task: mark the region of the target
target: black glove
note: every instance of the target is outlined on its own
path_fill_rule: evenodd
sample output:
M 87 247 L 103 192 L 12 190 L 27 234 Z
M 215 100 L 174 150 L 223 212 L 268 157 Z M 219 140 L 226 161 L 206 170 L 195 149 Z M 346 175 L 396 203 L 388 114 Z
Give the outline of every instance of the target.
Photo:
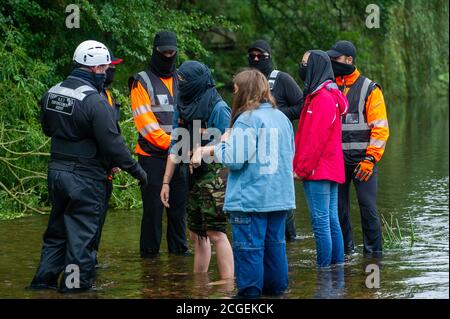
M 142 189 L 143 188 L 147 186 L 147 174 L 141 167 L 140 170 L 139 169 L 137 178 L 139 181 L 139 185 Z

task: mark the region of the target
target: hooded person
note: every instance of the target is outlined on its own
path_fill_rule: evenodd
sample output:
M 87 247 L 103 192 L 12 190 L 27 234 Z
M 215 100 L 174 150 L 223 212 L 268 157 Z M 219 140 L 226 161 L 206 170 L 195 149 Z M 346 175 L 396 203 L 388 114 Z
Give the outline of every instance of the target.
M 172 123 L 178 91 L 176 72 L 176 59 L 178 50 L 176 36 L 173 32 L 164 30 L 157 33 L 154 38 L 153 45 L 153 51 L 148 68 L 138 73 L 129 79 L 129 83 L 132 111 L 135 126 L 138 132 L 138 142 L 135 149 L 139 162 L 148 173 L 149 181 L 148 186 L 140 189 L 143 203 L 143 214 L 141 226 L 140 253 L 142 258 L 152 258 L 159 254 L 162 236 L 162 216 L 164 208 L 159 196 L 162 185 L 164 172 L 173 128 Z M 188 254 L 185 220 L 186 208 L 186 196 L 188 189 L 187 165 L 181 164 L 177 166 L 170 188 L 173 194 L 170 206 L 167 210 L 167 240 L 169 253 L 180 255 Z
M 340 264 L 344 262 L 344 252 L 342 235 L 338 218 L 338 204 L 337 200 L 338 184 L 345 181 L 343 152 L 341 146 L 341 116 L 347 112 L 348 102 L 346 98 L 340 91 L 335 83 L 330 59 L 325 52 L 318 50 L 311 50 L 304 54 L 299 71 L 301 77 L 305 83 L 304 95 L 305 101 L 299 122 L 295 142 L 295 154 L 293 163 L 294 171 L 297 178 L 303 180 L 305 195 L 310 212 L 317 250 L 317 267 L 328 267 L 333 264 Z
M 286 115 L 291 121 L 291 122 L 299 119 L 300 114 L 303 103 L 303 94 L 301 89 L 292 76 L 285 72 L 275 69 L 274 70 L 272 59 L 272 49 L 267 41 L 260 39 L 251 44 L 248 48 L 248 63 L 250 67 L 255 68 L 262 72 L 266 77 L 268 79 L 272 95 L 275 99 L 278 109 Z M 286 241 L 294 241 L 300 239 L 296 232 L 294 211 L 287 213 L 286 224 Z
M 187 211 L 188 217 L 188 226 L 191 238 L 195 243 L 194 273 L 207 272 L 209 267 L 211 252 L 211 242 L 215 247 L 219 272 L 222 279 L 229 279 L 234 277 L 233 253 L 227 235 L 227 218 L 223 211 L 223 207 L 227 175 L 227 170 L 219 163 L 205 163 L 193 170 L 190 178 L 191 182 Z M 174 127 L 181 126 L 189 130 L 189 141 L 185 141 L 183 135 L 180 140 L 173 139 L 169 159 L 167 163 L 161 194 L 161 200 L 166 207 L 170 207 L 170 199 L 172 195 L 169 188 L 176 165 L 177 149 L 176 145 L 189 145 L 188 153 L 193 153 L 200 146 L 209 145 L 219 142 L 215 140 L 202 140 L 198 145 L 195 135 L 214 129 L 215 136 L 221 136 L 229 126 L 231 111 L 216 89 L 214 80 L 208 67 L 198 61 L 186 61 L 178 69 L 179 92 L 177 100 L 177 108 L 174 118 Z
M 355 64 L 356 54 L 356 48 L 350 41 L 340 40 L 335 43 L 327 53 L 331 59 L 336 83 L 349 100 L 349 112 L 343 120 L 342 147 L 344 152 L 345 170 L 345 183 L 339 186 L 339 216 L 344 238 L 345 253 L 350 256 L 354 251 L 353 233 L 350 221 L 350 185 L 352 181 L 355 186 L 359 204 L 362 223 L 364 251 L 365 255 L 377 258 L 381 257 L 383 248 L 382 239 L 381 219 L 377 209 L 376 199 L 377 195 L 377 177 L 378 169 L 377 164 L 383 156 L 389 135 L 389 129 L 386 106 L 383 93 L 380 85 L 362 75 Z
M 177 102 L 177 109 L 181 118 L 185 121 L 190 122 L 194 120 L 208 121 L 214 108 L 222 99 L 215 86 L 215 82 L 209 69 L 203 64 L 196 61 L 187 61 L 181 65 L 177 72 L 179 79 L 178 85 L 179 91 Z

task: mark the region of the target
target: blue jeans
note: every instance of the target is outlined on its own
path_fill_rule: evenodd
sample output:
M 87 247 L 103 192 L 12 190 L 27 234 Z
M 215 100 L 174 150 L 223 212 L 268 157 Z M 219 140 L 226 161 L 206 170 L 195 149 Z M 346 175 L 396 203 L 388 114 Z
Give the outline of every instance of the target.
M 330 181 L 303 181 L 304 189 L 310 213 L 312 225 L 316 243 L 317 257 L 317 267 L 327 267 L 333 264 L 344 263 L 344 248 L 343 239 L 338 217 L 338 184 Z
M 257 297 L 263 294 L 282 294 L 288 286 L 288 265 L 286 252 L 285 231 L 285 223 L 287 211 L 277 211 L 279 212 L 256 213 L 230 212 L 230 221 L 232 228 L 234 260 L 235 264 L 236 280 L 239 296 L 250 297 Z

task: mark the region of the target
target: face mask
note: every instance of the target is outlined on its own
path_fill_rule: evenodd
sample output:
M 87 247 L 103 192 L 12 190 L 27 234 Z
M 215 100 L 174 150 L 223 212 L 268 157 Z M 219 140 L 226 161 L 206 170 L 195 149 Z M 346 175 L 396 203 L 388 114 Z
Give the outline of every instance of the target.
M 110 85 L 114 80 L 115 72 L 116 69 L 111 67 L 106 70 L 106 77 L 104 85 L 106 87 Z
M 250 58 L 249 59 L 249 66 L 253 68 L 255 68 L 262 72 L 262 73 L 268 77 L 272 71 L 273 70 L 272 61 L 272 60 L 269 56 L 269 58 L 256 61 Z
M 106 78 L 106 73 L 96 73 L 92 72 L 93 81 L 95 86 L 100 93 L 103 89 Z
M 171 57 L 167 57 L 155 48 L 152 55 L 150 63 L 150 67 L 152 72 L 158 76 L 161 77 L 165 78 L 173 76 L 173 75 L 175 71 L 175 67 L 177 55 L 177 53 L 176 53 Z
M 350 64 L 342 63 L 335 61 L 331 61 L 334 74 L 337 78 L 339 76 L 344 76 L 349 75 L 354 72 L 355 68 L 355 66 Z
M 307 66 L 306 66 L 301 63 L 299 66 L 299 75 L 301 79 L 305 82 L 306 81 L 307 71 Z

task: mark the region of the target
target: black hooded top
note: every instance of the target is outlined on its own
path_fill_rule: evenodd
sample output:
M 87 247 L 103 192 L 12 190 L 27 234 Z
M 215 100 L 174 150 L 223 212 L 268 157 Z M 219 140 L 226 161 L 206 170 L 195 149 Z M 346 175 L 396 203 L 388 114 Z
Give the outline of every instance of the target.
M 307 72 L 306 76 L 305 85 L 303 92 L 305 99 L 308 94 L 313 93 L 321 84 L 328 80 L 335 80 L 330 58 L 329 57 L 326 52 L 319 50 L 312 50 L 308 51 L 310 55 L 307 62 Z

